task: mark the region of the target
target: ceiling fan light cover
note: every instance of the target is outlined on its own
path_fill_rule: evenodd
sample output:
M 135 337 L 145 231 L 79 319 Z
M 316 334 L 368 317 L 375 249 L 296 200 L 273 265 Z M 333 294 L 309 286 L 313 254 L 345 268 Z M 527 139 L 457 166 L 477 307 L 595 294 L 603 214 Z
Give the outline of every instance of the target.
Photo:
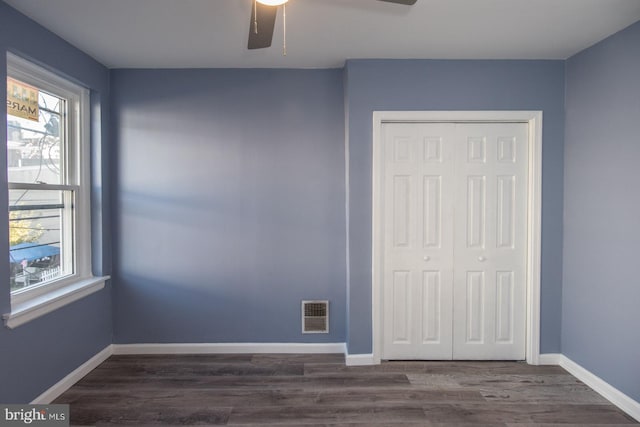
M 289 1 L 287 0 L 257 0 L 257 2 L 268 6 L 279 6 Z

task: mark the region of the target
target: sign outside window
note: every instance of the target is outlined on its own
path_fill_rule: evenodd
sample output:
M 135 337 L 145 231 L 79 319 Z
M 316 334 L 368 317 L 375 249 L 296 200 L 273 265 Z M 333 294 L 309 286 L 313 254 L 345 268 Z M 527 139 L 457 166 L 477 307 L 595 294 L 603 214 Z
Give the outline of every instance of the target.
M 38 105 L 39 93 L 39 89 L 21 82 L 12 78 L 7 78 L 7 114 L 34 121 L 39 121 L 39 109 Z

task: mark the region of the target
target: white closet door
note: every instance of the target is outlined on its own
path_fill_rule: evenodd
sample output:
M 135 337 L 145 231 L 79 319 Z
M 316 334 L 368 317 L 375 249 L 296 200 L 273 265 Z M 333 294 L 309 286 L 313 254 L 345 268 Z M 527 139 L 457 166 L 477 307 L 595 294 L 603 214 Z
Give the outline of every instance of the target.
M 456 187 L 454 295 L 454 359 L 520 360 L 525 358 L 526 286 L 525 274 L 526 270 L 527 176 L 527 125 L 519 123 L 504 124 L 462 124 L 457 126 L 456 175 Z
M 519 124 L 385 123 L 383 127 L 384 143 L 384 193 L 383 340 L 383 359 L 524 359 L 525 325 L 525 258 L 527 199 L 527 125 Z
M 455 124 L 384 124 L 383 131 L 385 136 L 384 191 L 384 238 L 385 242 L 384 265 L 384 328 L 383 351 L 385 359 L 452 359 L 453 238 L 453 199 L 449 196 L 454 190 L 453 170 L 454 152 L 453 140 Z

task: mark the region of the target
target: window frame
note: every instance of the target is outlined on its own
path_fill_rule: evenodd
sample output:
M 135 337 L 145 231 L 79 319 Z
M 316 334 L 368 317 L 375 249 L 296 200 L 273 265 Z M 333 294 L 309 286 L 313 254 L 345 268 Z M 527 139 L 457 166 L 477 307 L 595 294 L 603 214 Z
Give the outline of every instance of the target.
M 7 51 L 7 76 L 36 87 L 66 100 L 66 135 L 64 143 L 65 166 L 61 172 L 61 184 L 16 183 L 8 182 L 8 189 L 58 190 L 73 191 L 72 226 L 71 236 L 73 247 L 73 272 L 69 275 L 27 288 L 10 292 L 11 306 L 11 313 L 3 315 L 8 327 L 16 326 L 103 288 L 106 277 L 96 277 L 92 276 L 91 255 L 90 156 L 90 93 L 88 89 Z M 6 174 L 8 169 L 5 163 Z

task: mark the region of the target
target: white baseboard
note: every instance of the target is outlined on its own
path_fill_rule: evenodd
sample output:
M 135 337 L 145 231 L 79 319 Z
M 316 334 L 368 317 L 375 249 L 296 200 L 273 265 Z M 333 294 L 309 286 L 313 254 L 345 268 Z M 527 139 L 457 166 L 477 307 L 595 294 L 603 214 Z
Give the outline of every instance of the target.
M 373 354 L 349 354 L 345 353 L 345 362 L 347 366 L 363 366 L 372 365 L 376 364 L 374 359 Z
M 640 422 L 640 402 L 636 401 L 597 376 L 564 355 L 560 355 L 559 365 L 578 379 L 590 387 L 623 411 Z
M 300 353 L 306 354 L 313 353 L 345 353 L 345 343 L 176 343 L 174 344 L 113 344 L 113 354 L 120 355 L 151 354 L 206 354 L 279 353 L 283 354 Z
M 33 400 L 30 404 L 49 404 L 94 369 L 102 363 L 113 354 L 113 345 L 109 345 L 84 363 L 47 390 Z
M 561 360 L 562 354 L 556 353 L 549 353 L 545 354 L 540 354 L 538 358 L 538 365 L 559 365 Z

